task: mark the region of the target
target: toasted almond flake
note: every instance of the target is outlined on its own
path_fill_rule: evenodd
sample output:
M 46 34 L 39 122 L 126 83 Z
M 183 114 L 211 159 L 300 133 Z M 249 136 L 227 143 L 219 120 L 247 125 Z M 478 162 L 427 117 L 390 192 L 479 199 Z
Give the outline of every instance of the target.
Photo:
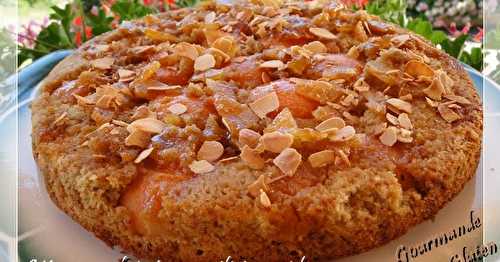
M 458 103 L 460 104 L 467 105 L 471 104 L 471 102 L 467 99 L 465 97 L 449 94 L 443 96 L 445 97 L 445 98 Z
M 73 94 L 73 98 L 74 96 L 80 104 L 87 105 L 95 104 L 95 101 L 87 96 L 88 97 L 83 97 L 76 94 Z
M 302 156 L 298 153 L 296 149 L 290 148 L 286 148 L 275 158 L 273 160 L 274 165 L 275 165 L 285 174 L 290 176 L 294 174 L 298 168 L 302 160 Z
M 142 131 L 137 129 L 132 132 L 126 137 L 125 141 L 125 145 L 128 146 L 138 146 L 144 148 L 145 148 L 149 145 L 151 136 L 149 133 Z
M 421 61 L 415 60 L 411 60 L 405 64 L 404 68 L 404 72 L 412 77 L 416 79 L 422 77 L 426 77 L 430 78 L 434 77 L 435 74 L 433 69 L 428 65 Z
M 269 208 L 271 207 L 271 202 L 267 194 L 266 193 L 266 192 L 261 189 L 260 192 L 260 198 L 259 196 L 260 202 L 264 207 Z
M 256 115 L 261 118 L 265 118 L 267 114 L 274 111 L 279 108 L 279 100 L 277 95 L 276 92 L 272 92 L 260 98 L 249 104 L 249 106 Z
M 118 71 L 119 81 L 124 82 L 130 81 L 134 79 L 135 75 L 135 72 L 130 70 L 122 69 L 118 69 Z
M 199 160 L 206 160 L 210 162 L 216 161 L 218 159 L 222 156 L 224 152 L 224 148 L 222 144 L 220 142 L 216 141 L 205 141 L 200 148 L 197 154 L 198 161 Z
M 97 107 L 105 109 L 110 107 L 111 103 L 114 98 L 113 96 L 109 95 L 103 95 L 97 100 L 96 105 Z
M 409 130 L 402 128 L 400 128 L 398 134 L 398 138 L 397 138 L 399 142 L 406 143 L 411 143 L 413 141 L 412 132 Z
M 279 60 L 268 60 L 270 61 L 266 61 L 260 64 L 259 67 L 264 68 L 270 68 L 281 69 L 285 66 L 283 62 Z
M 262 82 L 264 83 L 268 83 L 272 80 L 270 76 L 266 72 L 262 72 L 261 77 Z
M 167 108 L 170 112 L 176 115 L 180 115 L 186 112 L 187 112 L 187 108 L 184 104 L 180 103 L 175 103 Z
M 134 161 L 135 164 L 138 164 L 148 157 L 153 151 L 154 149 L 154 147 L 153 147 L 146 149 L 142 151 Z
M 213 55 L 211 54 L 206 54 L 196 58 L 194 65 L 195 72 L 196 71 L 205 71 L 214 67 L 216 63 L 216 61 Z
M 309 27 L 309 32 L 310 32 L 316 36 L 327 39 L 332 40 L 337 38 L 335 35 L 328 30 L 323 28 L 311 27 L 310 29 Z
M 408 114 L 404 113 L 401 113 L 398 117 L 398 121 L 400 126 L 404 128 L 409 130 L 413 129 L 413 126 L 409 117 Z
M 337 153 L 340 158 L 341 161 L 347 165 L 350 166 L 350 164 L 351 164 L 347 154 L 343 151 L 345 150 L 340 149 L 336 151 L 338 152 Z
M 114 120 L 111 120 L 111 123 L 118 126 L 127 127 L 128 125 L 129 124 L 123 121 L 119 120 L 112 119 Z
M 364 78 L 359 78 L 354 84 L 353 86 L 354 90 L 358 91 L 359 92 L 364 92 L 369 91 L 370 87 L 364 80 Z
M 53 123 L 53 125 L 55 125 L 60 122 L 67 117 L 67 112 L 63 112 Z
M 450 109 L 446 103 L 443 103 L 438 106 L 438 111 L 443 119 L 449 123 L 451 123 L 462 118 L 462 117 L 451 109 Z
M 389 113 L 386 113 L 386 117 L 387 121 L 393 125 L 399 125 L 399 122 L 398 117 L 395 116 Z
M 260 141 L 260 142 L 263 146 L 265 150 L 275 153 L 279 153 L 281 152 L 285 149 L 290 147 L 293 143 L 293 136 L 290 134 L 284 134 L 280 132 L 276 131 L 273 131 L 275 132 L 267 133 L 261 136 Z
M 336 131 L 331 135 L 329 137 L 330 140 L 336 142 L 340 142 L 347 141 L 355 137 L 355 131 L 354 127 L 350 126 L 346 126 Z
M 433 99 L 433 100 L 440 101 L 442 97 L 442 95 L 445 91 L 444 87 L 441 81 L 438 77 L 435 77 L 431 83 L 426 89 L 422 90 L 424 94 Z
M 239 156 L 234 156 L 230 157 L 224 158 L 218 161 L 219 163 L 224 162 L 232 161 L 237 159 L 241 157 Z
M 398 132 L 397 128 L 392 126 L 385 129 L 385 130 L 379 138 L 379 139 L 381 142 L 383 144 L 387 146 L 392 146 L 397 142 L 397 138 Z
M 266 176 L 264 175 L 260 175 L 253 183 L 248 186 L 248 192 L 253 198 L 258 197 L 260 194 L 261 190 L 265 192 L 269 190 L 269 189 L 266 183 Z
M 392 42 L 397 46 L 395 47 L 399 47 L 403 45 L 409 40 L 411 39 L 410 35 L 406 34 L 402 34 L 404 35 L 398 35 L 392 38 L 391 37 L 391 42 Z
M 407 113 L 411 113 L 412 111 L 412 105 L 409 103 L 403 100 L 396 98 L 391 98 L 386 101 L 388 104 L 393 106 L 399 110 L 403 111 Z
M 111 67 L 114 63 L 114 58 L 110 57 L 102 57 L 104 58 L 99 58 L 92 61 L 91 60 L 91 65 L 95 68 L 104 70 L 108 69 L 112 68 Z
M 93 154 L 92 156 L 95 158 L 103 159 L 107 158 L 106 155 L 100 154 Z
M 435 108 L 436 107 L 438 107 L 439 103 L 439 102 L 434 101 L 431 99 L 427 97 L 425 98 L 428 105 L 429 103 L 429 107 L 430 106 Z
M 449 104 L 448 107 L 448 108 L 455 109 L 461 109 L 462 107 L 461 106 L 454 103 L 453 104 Z
M 335 162 L 335 152 L 332 150 L 324 150 L 319 152 L 314 153 L 309 156 L 308 160 L 312 167 L 322 167 Z
M 150 133 L 156 134 L 161 132 L 167 125 L 161 121 L 153 118 L 144 118 L 136 120 L 127 126 L 127 130 L 130 132 L 133 132 L 133 130 L 137 129 Z
M 303 48 L 315 54 L 320 53 L 326 53 L 327 51 L 327 47 L 322 43 L 318 41 L 313 41 L 303 46 Z
M 181 56 L 186 57 L 194 61 L 195 61 L 198 56 L 199 56 L 199 52 L 195 45 L 185 42 L 181 42 L 176 45 L 174 49 L 177 54 Z
M 345 122 L 342 118 L 338 117 L 332 117 L 322 122 L 315 127 L 316 130 L 323 132 L 331 131 L 333 129 L 337 130 L 342 128 L 345 127 Z
M 240 156 L 244 163 L 253 169 L 261 169 L 263 168 L 265 164 L 265 160 L 261 157 L 259 151 L 251 148 L 246 145 L 245 144 L 241 150 Z
M 412 101 L 413 99 L 413 95 L 411 94 L 405 94 L 407 95 L 400 96 L 399 99 L 406 101 Z
M 170 90 L 179 89 L 183 87 L 179 85 L 170 85 L 162 84 L 164 85 L 159 84 L 161 85 L 157 85 L 149 86 L 147 88 L 148 90 L 157 91 L 161 91 Z
M 198 161 L 193 161 L 189 166 L 190 169 L 193 173 L 198 174 L 203 174 L 211 172 L 215 170 L 215 166 L 214 166 L 209 162 L 206 160 L 200 160 Z
M 215 21 L 216 17 L 216 13 L 212 11 L 213 12 L 210 12 L 205 16 L 204 21 L 206 23 L 213 23 Z
M 259 133 L 254 131 L 250 129 L 241 129 L 239 132 L 239 137 L 238 137 L 240 145 L 247 145 L 252 148 L 255 148 L 257 145 L 261 136 Z

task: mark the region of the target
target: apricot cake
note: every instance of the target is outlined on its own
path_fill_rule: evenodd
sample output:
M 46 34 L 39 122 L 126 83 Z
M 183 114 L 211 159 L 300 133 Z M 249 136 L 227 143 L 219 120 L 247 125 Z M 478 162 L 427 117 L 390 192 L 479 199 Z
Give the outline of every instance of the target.
M 121 24 L 118 28 L 86 43 L 52 70 L 32 106 L 34 154 L 51 197 L 58 207 L 103 241 L 138 257 L 171 261 L 220 261 L 229 256 L 240 261 L 289 261 L 304 257 L 318 261 L 356 254 L 381 245 L 405 233 L 409 228 L 433 216 L 462 189 L 475 173 L 480 155 L 482 132 L 482 108 L 480 100 L 467 74 L 459 63 L 420 37 L 363 11 L 352 11 L 334 1 L 249 0 L 230 3 L 203 2 L 195 8 L 179 9 Z

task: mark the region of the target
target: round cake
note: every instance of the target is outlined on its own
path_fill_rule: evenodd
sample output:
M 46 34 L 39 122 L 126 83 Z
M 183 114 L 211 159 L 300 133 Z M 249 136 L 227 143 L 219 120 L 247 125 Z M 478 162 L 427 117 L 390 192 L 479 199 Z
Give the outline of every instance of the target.
M 202 2 L 195 8 L 179 9 L 121 24 L 116 30 L 92 39 L 56 66 L 45 80 L 39 95 L 32 104 L 33 151 L 50 196 L 57 206 L 85 228 L 107 243 L 139 258 L 160 259 L 164 261 L 219 261 L 231 256 L 234 260 L 263 261 L 287 261 L 305 258 L 320 261 L 360 253 L 395 239 L 417 224 L 432 217 L 463 188 L 474 175 L 479 160 L 482 135 L 482 105 L 474 87 L 461 64 L 415 34 L 361 11 L 353 11 L 336 2 L 328 1 L 297 2 L 276 0 L 252 0 L 230 3 Z

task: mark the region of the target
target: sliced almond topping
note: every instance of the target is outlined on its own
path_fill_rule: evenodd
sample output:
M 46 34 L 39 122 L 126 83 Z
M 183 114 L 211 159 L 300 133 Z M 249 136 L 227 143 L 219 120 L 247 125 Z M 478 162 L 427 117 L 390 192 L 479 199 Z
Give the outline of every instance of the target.
M 335 159 L 335 152 L 332 150 L 325 150 L 318 152 L 314 153 L 309 156 L 308 160 L 312 167 L 320 167 L 325 166 L 329 164 L 334 163 Z
M 216 61 L 213 55 L 209 54 L 205 54 L 196 58 L 194 65 L 194 69 L 197 71 L 205 71 L 214 67 L 216 63 Z
M 273 132 L 264 134 L 260 139 L 260 141 L 262 144 L 265 150 L 275 153 L 279 153 L 293 144 L 293 136 L 290 134 L 284 134 L 280 132 L 276 131 Z
M 178 89 L 182 88 L 182 86 L 178 85 L 173 85 L 159 84 L 159 83 L 152 86 L 148 86 L 147 88 L 148 90 L 157 91 L 162 91 Z
M 420 77 L 427 77 L 431 78 L 434 77 L 434 70 L 429 66 L 423 62 L 416 60 L 409 60 L 404 67 L 404 72 L 409 75 L 415 79 L 417 79 Z
M 216 17 L 216 13 L 212 11 L 213 12 L 210 12 L 205 16 L 204 21 L 206 23 L 213 23 L 215 21 Z
M 119 120 L 112 119 L 114 120 L 111 120 L 111 123 L 118 126 L 127 127 L 128 125 L 129 124 L 123 121 Z
M 135 75 L 135 72 L 130 70 L 122 69 L 118 69 L 118 71 L 119 81 L 124 82 L 130 81 L 134 79 Z
M 364 80 L 364 78 L 360 78 L 355 82 L 353 86 L 354 90 L 358 91 L 359 92 L 364 92 L 369 91 L 370 87 Z
M 212 164 L 205 160 L 202 160 L 198 161 L 193 161 L 189 166 L 190 169 L 193 173 L 198 174 L 202 174 L 211 172 L 216 169 L 215 168 Z
M 154 149 L 154 147 L 151 147 L 151 148 L 143 150 L 137 157 L 134 161 L 135 164 L 138 164 L 148 157 L 153 151 Z
M 249 106 L 255 114 L 261 118 L 263 118 L 269 113 L 274 111 L 279 108 L 279 100 L 277 95 L 276 92 L 272 92 L 260 98 L 249 104 Z
M 467 99 L 465 97 L 449 94 L 443 96 L 445 97 L 445 98 L 458 103 L 460 104 L 467 105 L 471 104 L 471 102 Z
M 409 40 L 411 39 L 410 35 L 406 34 L 402 34 L 404 35 L 398 35 L 391 38 L 391 42 L 392 42 L 398 47 L 399 47 L 403 45 Z
M 335 35 L 328 30 L 323 28 L 311 27 L 313 28 L 309 28 L 309 31 L 316 36 L 327 39 L 332 40 L 337 38 Z
M 108 69 L 112 68 L 111 67 L 114 63 L 114 58 L 110 57 L 102 57 L 104 58 L 99 58 L 92 61 L 91 60 L 91 65 L 95 68 L 104 70 Z
M 76 94 L 73 94 L 73 98 L 74 96 L 80 104 L 87 105 L 95 104 L 95 100 L 90 98 L 89 96 L 83 97 Z
M 404 128 L 409 130 L 413 129 L 413 127 L 410 119 L 407 113 L 401 113 L 398 117 L 397 119 L 399 123 L 400 126 Z
M 176 115 L 180 115 L 186 112 L 187 111 L 187 107 L 184 104 L 180 103 L 175 103 L 167 108 L 170 112 Z
M 110 107 L 111 103 L 114 98 L 113 96 L 109 95 L 103 95 L 97 100 L 96 105 L 97 107 L 105 109 Z
M 298 153 L 296 149 L 290 148 L 286 148 L 275 158 L 274 158 L 273 162 L 285 175 L 289 175 L 290 176 L 294 174 L 298 168 L 302 160 L 302 156 Z
M 144 148 L 145 148 L 149 145 L 151 136 L 149 133 L 136 129 L 127 136 L 125 140 L 125 145 L 128 146 L 138 146 Z
M 303 46 L 303 48 L 304 48 L 309 51 L 315 54 L 318 53 L 326 53 L 327 51 L 327 47 L 322 43 L 318 41 L 313 41 Z
M 397 126 L 398 124 L 399 126 L 399 122 L 398 118 L 393 115 L 389 113 L 386 113 L 386 117 L 387 121 L 393 125 Z
M 261 188 L 260 193 L 260 202 L 264 207 L 269 208 L 271 207 L 271 202 L 268 196 L 265 191 L 264 192 Z
M 145 118 L 136 120 L 135 121 L 128 125 L 127 129 L 129 132 L 133 132 L 133 130 L 137 129 L 150 133 L 156 134 L 161 132 L 166 126 L 166 124 L 159 120 L 152 118 Z
M 247 145 L 252 148 L 255 148 L 257 145 L 261 136 L 259 133 L 254 131 L 250 129 L 241 129 L 239 132 L 239 138 L 238 136 L 239 142 L 239 143 L 243 145 Z
M 413 141 L 412 132 L 409 130 L 403 128 L 399 130 L 398 134 L 398 138 L 397 138 L 399 142 L 406 143 L 411 143 Z
M 265 164 L 265 160 L 261 157 L 258 151 L 254 149 L 252 149 L 246 145 L 244 145 L 241 151 L 240 156 L 241 158 L 250 168 L 255 169 L 261 169 L 263 168 Z
M 248 187 L 248 193 L 253 197 L 257 197 L 260 195 L 260 191 L 263 190 L 265 192 L 269 190 L 269 189 L 266 183 L 266 179 L 265 175 L 260 175 L 257 180 L 256 180 L 251 184 Z
M 355 131 L 354 127 L 350 126 L 346 126 L 336 131 L 331 135 L 329 137 L 330 140 L 336 142 L 340 142 L 347 141 L 355 137 Z
M 280 69 L 284 68 L 284 63 L 282 61 L 278 60 L 269 60 L 271 61 L 266 61 L 260 64 L 259 67 L 264 68 L 271 68 Z
M 196 47 L 196 46 L 186 42 L 180 42 L 182 43 L 178 43 L 175 47 L 175 51 L 178 55 L 189 58 L 190 59 L 194 61 L 198 58 L 199 54 L 198 50 Z
M 332 130 L 337 130 L 342 128 L 345 127 L 345 122 L 342 118 L 338 117 L 332 117 L 322 122 L 315 127 L 316 130 L 323 132 L 327 132 Z
M 434 101 L 427 97 L 426 98 L 425 97 L 426 101 L 429 105 L 430 106 L 436 108 L 434 107 L 438 107 L 439 103 L 439 102 Z
M 462 117 L 451 109 L 449 108 L 447 104 L 443 103 L 438 106 L 438 111 L 443 119 L 449 123 L 451 123 L 462 118 Z
M 337 153 L 341 161 L 348 165 L 349 167 L 350 165 L 351 164 L 348 156 L 345 152 L 343 152 L 345 151 L 340 149 L 336 151 L 338 152 Z
M 409 103 L 403 100 L 396 98 L 391 98 L 386 101 L 386 102 L 399 110 L 403 111 L 407 113 L 411 113 L 412 111 L 412 105 Z
M 438 77 L 435 77 L 431 83 L 426 89 L 422 90 L 425 95 L 426 93 L 426 95 L 434 100 L 440 101 L 442 97 L 442 95 L 445 91 L 444 87 L 442 83 Z
M 205 141 L 200 148 L 197 154 L 198 161 L 199 160 L 206 160 L 211 162 L 215 161 L 220 158 L 223 154 L 224 153 L 224 149 L 223 145 L 219 142 L 215 141 Z
M 382 144 L 386 145 L 387 146 L 393 146 L 397 141 L 398 136 L 397 128 L 392 126 L 385 129 L 385 130 L 379 138 Z

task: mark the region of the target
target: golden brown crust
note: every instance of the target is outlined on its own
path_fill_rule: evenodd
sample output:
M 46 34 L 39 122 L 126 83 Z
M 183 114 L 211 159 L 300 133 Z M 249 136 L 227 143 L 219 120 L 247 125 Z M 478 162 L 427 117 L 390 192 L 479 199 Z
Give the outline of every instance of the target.
M 346 34 L 335 32 L 343 41 L 322 39 L 330 37 L 321 32 L 295 39 L 293 34 L 282 34 L 289 42 L 284 46 L 301 45 L 317 40 L 314 35 L 319 34 L 329 53 L 348 53 L 363 65 L 363 73 L 354 77 L 343 75 L 347 82 L 342 88 L 353 90 L 354 81 L 363 75 L 373 91 L 382 80 L 373 80 L 365 65 L 383 55 L 378 49 L 374 57 L 370 45 L 387 35 L 411 35 L 412 39 L 404 49 L 406 54 L 419 54 L 433 70 L 445 73 L 452 81 L 448 93 L 468 99 L 469 104 L 461 104 L 445 98 L 437 104 L 456 105 L 449 108 L 461 118 L 447 121 L 439 109 L 430 106 L 421 92 L 433 79 L 417 79 L 412 94 L 410 119 L 413 127 L 409 144 L 399 141 L 389 147 L 371 128 L 380 121 L 385 122 L 385 113 L 371 117 L 373 111 L 352 107 L 349 111 L 357 120 L 340 115 L 359 134 L 366 133 L 365 143 L 337 142 L 350 165 L 340 160 L 312 170 L 306 158 L 319 149 L 340 149 L 320 141 L 312 142 L 312 148 L 296 142 L 302 137 L 293 133 L 293 147 L 302 157 L 301 164 L 291 177 L 280 178 L 283 169 L 270 161 L 258 168 L 236 158 L 211 163 L 215 171 L 196 173 L 190 164 L 197 158 L 185 150 L 186 158 L 172 164 L 172 156 L 159 154 L 153 141 L 154 152 L 139 163 L 134 162 L 143 148 L 140 141 L 125 147 L 125 138 L 134 131 L 121 126 L 123 122 L 113 122 L 107 117 L 129 123 L 135 120 L 133 114 L 159 113 L 152 104 L 159 98 L 146 96 L 123 99 L 122 108 L 103 110 L 72 95 L 86 97 L 102 85 L 118 83 L 115 71 L 120 68 L 134 71 L 147 66 L 158 57 L 153 55 L 143 64 L 138 57 L 122 55 L 118 49 L 112 49 L 119 63 L 110 69 L 92 64 L 96 57 L 89 53 L 98 45 L 128 44 L 132 47 L 148 45 L 141 32 L 148 23 L 159 23 L 155 18 L 149 17 L 137 22 L 138 28 L 126 27 L 96 38 L 59 64 L 47 78 L 41 94 L 33 103 L 33 151 L 50 196 L 57 205 L 80 224 L 111 246 L 118 246 L 142 258 L 161 258 L 168 261 L 195 261 L 220 260 L 230 256 L 236 259 L 282 261 L 307 256 L 315 261 L 356 254 L 381 245 L 404 234 L 411 227 L 433 216 L 462 189 L 475 173 L 480 155 L 482 131 L 482 110 L 480 100 L 466 72 L 458 62 L 418 37 L 401 29 L 383 32 L 389 25 L 383 24 L 371 27 L 373 35 L 366 39 L 353 39 Z M 212 121 L 220 125 L 211 129 L 214 133 L 231 134 L 231 126 L 225 128 L 220 117 L 230 117 L 221 111 L 191 111 L 189 102 L 175 98 L 173 103 L 185 103 L 191 120 L 181 116 L 181 120 L 194 125 L 175 129 L 177 136 L 187 135 L 174 143 L 183 148 L 190 148 L 187 137 L 196 137 Z M 255 70 L 255 62 L 246 76 L 229 69 L 226 76 L 241 90 L 250 90 L 239 101 L 255 102 L 266 84 L 251 77 Z M 318 102 L 307 100 L 299 110 L 289 103 L 286 107 L 297 121 L 298 129 L 317 125 L 320 121 L 311 111 L 318 107 Z M 318 79 L 317 74 L 325 70 L 320 63 L 301 73 L 275 73 L 272 68 L 265 70 L 271 80 L 280 81 L 293 77 Z M 256 120 L 254 126 L 247 125 L 263 135 L 273 127 L 266 121 L 276 117 L 281 108 L 268 114 L 261 120 L 249 111 Z M 270 200 L 270 205 L 262 202 L 259 191 L 251 193 L 248 187 L 265 175 L 263 191 Z M 223 157 L 238 156 L 238 140 L 225 141 L 219 138 L 225 149 Z M 254 52 L 248 42 L 240 46 L 239 55 L 251 64 Z M 151 202 L 145 209 L 137 198 L 145 188 L 160 193 L 154 198 L 144 192 Z M 317 17 L 320 12 L 306 4 L 298 4 L 304 17 Z M 207 3 L 200 8 L 206 11 L 227 12 L 226 7 Z M 275 45 L 271 40 L 284 39 L 275 36 L 260 39 L 266 50 Z M 182 75 L 173 80 L 159 77 L 160 73 L 156 73 L 159 79 L 170 86 L 179 84 L 188 89 L 184 83 L 175 83 Z M 381 22 L 358 11 L 353 19 Z M 333 3 L 324 12 L 342 12 L 337 17 L 349 16 L 349 12 L 338 11 Z M 389 98 L 406 95 L 389 90 L 383 90 Z M 357 70 L 359 65 L 343 57 L 343 63 Z M 230 62 L 225 68 L 245 69 L 238 63 Z M 175 13 L 159 15 L 165 21 L 175 18 Z M 169 115 L 168 122 L 174 126 L 180 118 Z M 167 138 L 175 137 L 164 128 L 160 137 Z M 277 154 L 266 152 L 259 155 L 272 160 Z M 193 152 L 197 153 L 203 141 L 196 141 Z M 242 5 L 254 11 L 260 8 L 247 3 Z M 293 30 L 304 31 L 299 20 Z M 135 88 L 133 96 L 141 96 L 140 89 Z M 223 98 L 232 96 L 225 91 L 225 95 L 215 94 Z M 204 97 L 213 97 L 210 92 L 205 91 Z M 143 213 L 136 213 L 137 204 Z M 280 99 L 279 107 L 287 102 Z M 289 99 L 297 94 L 287 93 Z M 149 108 L 138 108 L 149 103 Z M 304 27 L 311 27 L 310 20 Z

